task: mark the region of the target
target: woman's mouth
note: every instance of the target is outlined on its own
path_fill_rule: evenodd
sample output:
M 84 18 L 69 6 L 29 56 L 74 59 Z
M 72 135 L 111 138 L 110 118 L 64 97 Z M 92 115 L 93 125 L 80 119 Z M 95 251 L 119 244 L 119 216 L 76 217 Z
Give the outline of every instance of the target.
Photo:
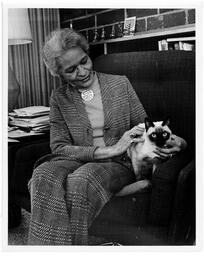
M 90 75 L 88 75 L 88 76 L 81 80 L 79 81 L 83 82 L 87 82 L 90 78 Z

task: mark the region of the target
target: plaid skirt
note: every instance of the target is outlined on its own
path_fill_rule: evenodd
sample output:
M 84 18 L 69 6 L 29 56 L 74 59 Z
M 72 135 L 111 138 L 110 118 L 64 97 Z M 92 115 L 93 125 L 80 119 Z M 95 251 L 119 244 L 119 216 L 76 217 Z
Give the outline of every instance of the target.
M 83 163 L 78 161 L 71 160 L 66 157 L 53 156 L 49 156 L 46 161 L 37 166 L 34 170 L 33 175 L 29 183 L 29 188 L 31 195 L 31 215 L 29 231 L 28 245 L 88 245 L 88 229 L 94 220 L 98 215 L 104 206 L 117 191 L 134 180 L 134 174 L 130 168 L 130 163 L 125 165 L 122 161 L 112 160 Z

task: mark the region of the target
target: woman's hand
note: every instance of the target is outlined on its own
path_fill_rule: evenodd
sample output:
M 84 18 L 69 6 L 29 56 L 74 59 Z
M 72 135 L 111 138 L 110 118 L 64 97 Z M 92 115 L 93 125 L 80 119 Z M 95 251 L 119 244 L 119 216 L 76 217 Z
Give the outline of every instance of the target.
M 140 137 L 142 136 L 145 129 L 139 126 L 135 126 L 130 130 L 126 131 L 121 138 L 113 147 L 114 153 L 115 151 L 115 156 L 123 154 L 128 149 L 131 144 L 132 143 L 136 143 L 143 142 L 144 140 L 144 139 Z
M 159 147 L 154 151 L 158 156 L 159 158 L 163 159 L 167 159 L 171 157 L 172 157 L 172 155 L 176 154 L 176 153 L 184 151 L 186 149 L 187 145 L 186 141 L 182 138 L 172 134 L 171 139 L 166 145 L 166 148 L 159 148 Z
M 98 147 L 94 152 L 94 159 L 98 160 L 111 158 L 112 157 L 118 156 L 124 153 L 133 142 L 136 143 L 143 142 L 144 140 L 144 139 L 140 137 L 143 135 L 144 130 L 145 129 L 138 126 L 136 126 L 131 129 L 131 130 L 126 131 L 121 138 L 116 144 L 112 146 Z

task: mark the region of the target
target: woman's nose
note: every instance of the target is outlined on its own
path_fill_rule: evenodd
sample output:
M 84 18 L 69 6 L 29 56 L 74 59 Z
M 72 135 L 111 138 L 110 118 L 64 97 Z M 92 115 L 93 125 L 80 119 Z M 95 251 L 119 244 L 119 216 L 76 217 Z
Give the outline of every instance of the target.
M 84 68 L 84 66 L 83 68 L 80 64 L 78 67 L 78 75 L 82 76 L 86 74 L 86 70 Z

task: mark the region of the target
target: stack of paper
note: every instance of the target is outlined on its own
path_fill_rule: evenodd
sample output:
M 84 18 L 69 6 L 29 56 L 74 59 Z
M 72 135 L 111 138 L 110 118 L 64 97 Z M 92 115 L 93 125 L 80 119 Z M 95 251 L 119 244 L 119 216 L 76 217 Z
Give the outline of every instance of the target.
M 30 106 L 32 107 L 28 107 L 19 109 L 15 109 L 13 113 L 9 113 L 9 125 L 17 127 L 25 131 L 30 132 L 30 131 L 41 132 L 47 130 L 49 130 L 49 113 L 50 109 L 49 107 L 41 106 Z
M 41 106 L 31 106 L 29 107 L 17 109 L 14 109 L 14 112 L 10 113 L 9 114 L 13 116 L 24 117 L 30 117 L 30 118 L 38 116 L 47 115 L 49 114 L 50 110 L 50 108 L 49 107 Z
M 15 129 L 17 130 L 9 131 L 8 134 L 8 138 L 9 138 L 8 142 L 15 142 L 10 140 L 10 139 L 14 139 L 13 140 L 20 138 L 32 136 L 37 135 L 43 134 L 43 133 L 32 131 L 27 132 L 23 130 L 19 129 Z

